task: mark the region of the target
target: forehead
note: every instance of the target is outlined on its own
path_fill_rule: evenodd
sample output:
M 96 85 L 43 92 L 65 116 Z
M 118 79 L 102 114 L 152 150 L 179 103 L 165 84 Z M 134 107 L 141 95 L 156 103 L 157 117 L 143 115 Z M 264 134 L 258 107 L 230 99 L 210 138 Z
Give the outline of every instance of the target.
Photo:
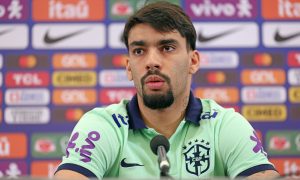
M 178 43 L 185 43 L 185 38 L 181 36 L 181 34 L 176 30 L 168 32 L 160 32 L 155 29 L 149 25 L 147 24 L 136 24 L 130 31 L 128 37 L 128 44 L 130 44 L 133 42 L 138 41 L 142 41 L 146 43 L 156 43 L 162 40 L 168 39 L 172 39 L 178 41 Z

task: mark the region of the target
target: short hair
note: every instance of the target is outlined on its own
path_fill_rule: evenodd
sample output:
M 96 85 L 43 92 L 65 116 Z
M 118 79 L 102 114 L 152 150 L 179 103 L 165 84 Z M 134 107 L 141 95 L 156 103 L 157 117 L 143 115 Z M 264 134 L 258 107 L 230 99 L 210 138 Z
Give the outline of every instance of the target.
M 162 1 L 160 2 L 152 3 L 145 6 L 140 9 L 129 18 L 125 26 L 123 33 L 123 40 L 127 48 L 129 47 L 128 42 L 128 38 L 130 30 L 136 25 L 143 23 L 148 24 L 156 30 L 160 32 L 168 32 L 176 30 L 186 39 L 187 49 L 195 50 L 196 38 L 196 32 L 194 27 L 189 17 L 183 10 L 180 6 L 168 2 Z

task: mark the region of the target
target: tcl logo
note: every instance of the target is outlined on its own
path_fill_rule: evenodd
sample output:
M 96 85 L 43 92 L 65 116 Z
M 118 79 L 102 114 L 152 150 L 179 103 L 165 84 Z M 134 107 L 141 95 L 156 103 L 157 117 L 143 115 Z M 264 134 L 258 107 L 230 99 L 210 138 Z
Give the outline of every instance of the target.
M 300 51 L 292 51 L 288 53 L 288 65 L 291 67 L 300 67 Z
M 49 76 L 48 72 L 8 72 L 6 75 L 5 79 L 5 83 L 7 87 L 35 87 L 48 86 L 49 84 Z
M 122 88 L 124 89 L 104 89 L 100 90 L 99 96 L 100 98 L 100 102 L 104 104 L 116 103 L 122 100 L 123 99 L 131 99 L 134 95 L 136 92 L 137 91 L 133 88 L 127 88 L 129 89 Z

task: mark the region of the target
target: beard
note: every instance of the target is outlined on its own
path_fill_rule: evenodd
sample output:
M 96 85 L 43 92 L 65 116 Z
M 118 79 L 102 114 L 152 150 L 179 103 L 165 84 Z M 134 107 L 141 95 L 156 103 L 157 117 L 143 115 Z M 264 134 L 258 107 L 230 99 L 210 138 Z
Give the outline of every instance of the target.
M 156 70 L 154 71 L 148 71 L 148 72 L 141 80 L 142 86 L 142 94 L 144 105 L 151 109 L 163 109 L 168 107 L 172 105 L 174 101 L 174 97 L 173 93 L 171 89 L 170 78 L 165 75 L 160 73 L 160 72 Z M 170 87 L 166 93 L 150 94 L 146 94 L 145 90 L 144 89 L 144 81 L 148 75 L 157 75 L 161 77 L 168 83 L 169 87 Z
M 144 105 L 151 109 L 163 109 L 168 107 L 172 105 L 174 101 L 174 97 L 172 91 L 170 89 L 164 94 L 158 94 L 148 95 L 144 93 L 143 98 Z

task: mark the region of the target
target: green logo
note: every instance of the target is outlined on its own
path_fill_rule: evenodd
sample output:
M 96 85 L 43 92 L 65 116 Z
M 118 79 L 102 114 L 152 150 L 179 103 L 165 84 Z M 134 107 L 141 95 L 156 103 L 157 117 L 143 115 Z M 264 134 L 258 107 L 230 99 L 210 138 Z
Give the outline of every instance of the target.
M 147 4 L 159 1 L 160 0 L 110 0 L 109 2 L 110 12 L 109 10 L 109 15 L 110 19 L 115 20 L 124 20 L 128 18 L 130 16 L 136 11 L 142 7 L 146 4 Z M 179 0 L 169 0 L 167 1 L 175 4 L 180 5 L 180 4 Z
M 33 157 L 38 158 L 59 158 L 64 155 L 65 155 L 65 151 L 69 138 L 70 134 L 62 133 L 36 133 L 32 135 L 31 140 L 31 153 Z
M 266 135 L 267 151 L 269 155 L 299 155 L 300 153 L 300 131 L 268 131 Z

